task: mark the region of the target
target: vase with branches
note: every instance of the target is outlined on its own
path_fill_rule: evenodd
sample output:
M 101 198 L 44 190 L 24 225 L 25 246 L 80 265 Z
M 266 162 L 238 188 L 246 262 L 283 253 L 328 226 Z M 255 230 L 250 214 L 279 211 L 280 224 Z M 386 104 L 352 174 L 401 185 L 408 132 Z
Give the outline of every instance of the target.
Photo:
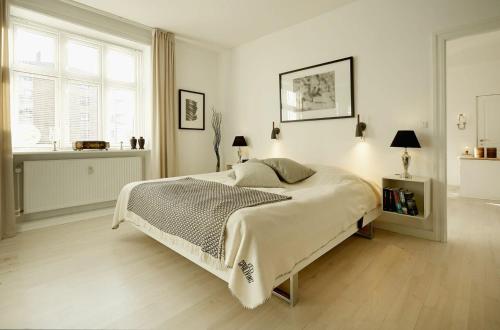
M 219 172 L 220 170 L 220 152 L 221 132 L 222 114 L 221 112 L 217 112 L 213 106 L 212 107 L 212 127 L 214 131 L 213 146 L 217 161 L 216 166 L 216 171 Z

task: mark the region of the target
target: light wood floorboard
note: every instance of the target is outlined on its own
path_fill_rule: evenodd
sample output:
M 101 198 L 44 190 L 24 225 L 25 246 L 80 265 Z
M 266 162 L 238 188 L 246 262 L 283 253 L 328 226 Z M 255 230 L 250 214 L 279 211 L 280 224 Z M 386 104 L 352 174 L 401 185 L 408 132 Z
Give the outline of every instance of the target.
M 111 217 L 104 217 L 24 232 L 13 238 L 0 242 L 0 328 L 88 328 L 253 329 L 500 329 L 500 204 L 468 199 L 449 198 L 449 241 L 445 244 L 418 239 L 379 230 L 372 241 L 353 236 L 300 273 L 300 303 L 293 309 L 275 297 L 255 310 L 243 309 L 227 288 L 227 284 L 126 224 L 115 230 L 110 229 Z

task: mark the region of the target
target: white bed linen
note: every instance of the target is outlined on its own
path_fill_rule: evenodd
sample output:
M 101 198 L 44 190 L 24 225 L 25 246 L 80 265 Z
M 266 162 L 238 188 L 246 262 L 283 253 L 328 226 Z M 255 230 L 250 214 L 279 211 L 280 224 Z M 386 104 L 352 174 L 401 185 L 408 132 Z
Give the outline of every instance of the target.
M 299 263 L 310 256 L 317 250 L 352 225 L 365 214 L 380 205 L 380 197 L 376 188 L 360 178 L 350 173 L 334 167 L 315 165 L 308 165 L 318 172 L 305 181 L 294 184 L 285 184 L 285 188 L 263 188 L 259 190 L 292 196 L 291 200 L 241 209 L 233 213 L 228 220 L 226 227 L 225 244 L 225 269 L 221 269 L 221 273 L 228 273 L 227 278 L 229 288 L 245 307 L 254 308 L 266 301 L 271 295 L 274 284 L 281 277 L 285 280 Z M 123 188 L 118 199 L 112 226 L 117 227 L 119 223 L 126 220 L 141 226 L 141 230 L 147 233 L 156 229 L 148 227 L 145 221 L 126 209 L 131 188 L 142 182 L 136 182 L 127 185 Z M 201 252 L 200 248 L 180 238 L 165 234 L 170 244 L 182 247 L 183 251 L 199 257 L 201 261 L 214 266 L 214 259 Z M 196 175 L 191 177 L 232 185 L 235 181 L 225 172 Z M 161 179 L 174 180 L 178 178 Z

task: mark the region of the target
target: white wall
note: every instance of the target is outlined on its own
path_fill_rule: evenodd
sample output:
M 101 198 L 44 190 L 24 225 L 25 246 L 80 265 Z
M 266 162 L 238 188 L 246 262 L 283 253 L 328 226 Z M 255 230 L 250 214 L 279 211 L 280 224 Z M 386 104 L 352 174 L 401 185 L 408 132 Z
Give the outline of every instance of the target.
M 496 0 L 359 0 L 315 18 L 243 45 L 232 51 L 231 78 L 225 87 L 230 98 L 226 119 L 231 123 L 224 128 L 225 154 L 228 159 L 235 159 L 234 151 L 229 146 L 234 135 L 246 135 L 250 143 L 250 157 L 287 156 L 302 162 L 313 162 L 337 165 L 351 170 L 378 183 L 382 175 L 401 171 L 400 150 L 390 149 L 389 145 L 398 129 L 415 129 L 423 149 L 410 151 L 413 157 L 410 169 L 413 174 L 431 176 L 435 161 L 432 154 L 433 68 L 433 35 L 438 32 L 490 18 L 500 16 L 500 2 Z M 270 140 L 272 120 L 279 121 L 279 96 L 278 73 L 348 56 L 355 56 L 355 69 L 356 111 L 368 125 L 366 142 L 362 143 L 354 137 L 355 119 L 346 119 L 288 123 L 281 124 L 281 140 L 275 142 Z M 431 219 L 418 226 L 430 229 L 433 225 Z M 429 128 L 424 128 L 423 122 L 427 122 Z
M 477 142 L 476 95 L 500 94 L 500 31 L 467 37 L 451 41 L 447 44 L 447 137 L 447 171 L 448 185 L 460 186 L 460 171 L 458 158 L 468 146 L 471 153 Z M 457 117 L 462 112 L 467 118 L 466 130 L 457 129 Z
M 175 64 L 176 66 L 176 99 L 178 89 L 185 89 L 205 93 L 205 131 L 178 129 L 178 125 L 176 121 L 177 156 L 177 163 L 178 175 L 184 175 L 211 172 L 215 171 L 216 161 L 212 146 L 213 131 L 211 127 L 211 107 L 214 106 L 220 111 L 219 102 L 219 56 L 218 52 L 204 47 L 178 40 L 176 42 Z M 175 109 L 178 117 L 178 108 Z M 176 101 L 176 107 L 178 106 L 177 99 Z

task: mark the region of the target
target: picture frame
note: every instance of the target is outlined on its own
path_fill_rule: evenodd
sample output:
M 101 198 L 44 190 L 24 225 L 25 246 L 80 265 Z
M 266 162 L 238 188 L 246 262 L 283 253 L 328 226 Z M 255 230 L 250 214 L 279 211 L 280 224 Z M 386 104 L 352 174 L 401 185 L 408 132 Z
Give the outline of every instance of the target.
M 194 130 L 205 130 L 205 94 L 200 92 L 193 91 L 182 89 L 178 89 L 178 103 L 179 117 L 178 121 L 179 129 Z
M 354 87 L 354 73 L 353 56 L 281 73 L 279 75 L 280 111 L 280 123 L 332 119 L 351 118 L 355 116 Z

